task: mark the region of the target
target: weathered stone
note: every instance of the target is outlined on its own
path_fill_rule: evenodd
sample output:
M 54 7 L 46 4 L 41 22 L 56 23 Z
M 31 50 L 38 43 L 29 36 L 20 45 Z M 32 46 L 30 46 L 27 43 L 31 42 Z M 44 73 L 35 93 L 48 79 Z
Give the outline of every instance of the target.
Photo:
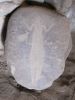
M 67 11 L 69 11 L 70 8 L 72 4 L 72 0 L 45 0 L 46 2 L 50 2 L 57 10 L 58 12 L 64 15 Z
M 54 80 L 55 80 L 63 73 L 65 65 L 65 61 L 69 54 L 72 46 L 71 43 L 71 37 L 69 25 L 68 21 L 66 17 L 62 16 L 54 11 L 52 11 L 52 10 L 40 7 L 25 7 L 27 8 L 22 8 L 16 11 L 12 16 L 9 21 L 8 27 L 7 36 L 5 44 L 5 55 L 7 60 L 7 64 L 11 67 L 11 71 L 17 82 L 21 85 L 29 89 L 42 90 L 47 88 L 51 86 Z
M 35 1 L 44 3 L 45 2 L 49 3 L 55 7 L 58 12 L 64 15 L 68 10 L 69 12 L 69 8 L 70 8 L 72 4 L 72 0 L 28 0 L 31 1 Z
M 68 12 L 64 15 L 68 16 L 66 17 L 69 18 L 71 29 L 72 32 L 75 32 L 75 12 L 74 14 L 75 10 L 75 1 L 74 1 Z
M 0 16 L 4 16 L 10 13 L 11 12 L 23 2 L 25 0 L 0 0 Z
M 4 24 L 5 18 L 6 15 L 10 13 L 21 4 L 24 0 L 0 0 L 0 55 L 3 55 L 4 53 L 4 47 L 2 41 L 2 32 Z

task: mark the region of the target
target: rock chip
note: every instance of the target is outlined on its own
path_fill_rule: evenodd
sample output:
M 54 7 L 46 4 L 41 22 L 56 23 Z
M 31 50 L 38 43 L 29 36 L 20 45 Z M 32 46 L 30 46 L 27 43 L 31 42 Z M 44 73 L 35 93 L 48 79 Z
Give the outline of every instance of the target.
M 9 21 L 8 26 L 7 35 L 5 43 L 5 56 L 7 60 L 7 64 L 10 66 L 11 70 L 11 72 L 15 78 L 18 83 L 19 84 L 29 89 L 40 90 L 46 89 L 47 88 L 51 86 L 54 81 L 55 80 L 63 73 L 65 66 L 65 61 L 69 54 L 71 50 L 72 46 L 71 36 L 70 31 L 69 23 L 66 17 L 62 16 L 54 11 L 51 10 L 43 7 L 31 6 L 33 7 L 27 7 L 18 9 L 11 17 Z

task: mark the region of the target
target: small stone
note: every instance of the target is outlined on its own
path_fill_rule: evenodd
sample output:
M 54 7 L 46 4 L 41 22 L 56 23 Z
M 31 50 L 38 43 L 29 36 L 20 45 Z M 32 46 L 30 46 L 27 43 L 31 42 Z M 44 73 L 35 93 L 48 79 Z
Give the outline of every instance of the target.
M 43 7 L 44 8 L 40 7 L 33 6 L 31 7 L 27 7 L 18 9 L 11 17 L 9 21 L 8 26 L 7 35 L 5 45 L 5 55 L 7 62 L 8 66 L 12 67 L 11 68 L 11 72 L 18 83 L 24 87 L 29 88 L 27 89 L 41 90 L 45 89 L 51 86 L 54 81 L 55 80 L 63 73 L 65 66 L 65 61 L 67 58 L 71 50 L 72 46 L 71 36 L 70 31 L 69 23 L 66 17 L 62 16 L 54 11 L 51 10 Z

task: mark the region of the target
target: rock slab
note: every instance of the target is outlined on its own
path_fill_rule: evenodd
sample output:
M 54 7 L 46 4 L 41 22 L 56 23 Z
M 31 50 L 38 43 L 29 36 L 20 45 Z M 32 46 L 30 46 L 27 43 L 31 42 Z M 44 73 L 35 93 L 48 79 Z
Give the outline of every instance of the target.
M 29 89 L 40 90 L 46 89 L 47 88 L 51 86 L 54 81 L 55 80 L 63 73 L 65 66 L 65 61 L 69 54 L 71 50 L 72 46 L 71 38 L 70 29 L 68 21 L 66 17 L 62 16 L 54 11 L 51 10 L 46 8 L 34 6 L 30 7 L 27 7 L 18 9 L 11 17 L 9 21 L 7 33 L 7 37 L 5 43 L 5 56 L 7 60 L 7 64 L 10 66 L 11 70 L 11 72 L 15 78 L 18 83 L 19 84 Z

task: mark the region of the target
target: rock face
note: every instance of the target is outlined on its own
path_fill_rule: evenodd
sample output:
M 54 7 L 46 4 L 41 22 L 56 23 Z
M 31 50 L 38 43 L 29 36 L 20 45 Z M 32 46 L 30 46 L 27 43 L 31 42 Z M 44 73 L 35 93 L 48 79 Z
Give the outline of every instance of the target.
M 16 11 L 11 17 L 9 21 L 7 33 L 7 37 L 5 43 L 5 56 L 7 60 L 7 64 L 10 66 L 11 70 L 11 72 L 15 78 L 18 83 L 19 84 L 29 89 L 42 90 L 47 88 L 51 86 L 54 80 L 55 80 L 63 73 L 65 66 L 65 61 L 69 54 L 72 46 L 71 43 L 71 38 L 69 25 L 68 20 L 64 17 L 49 9 L 35 6 L 33 6 L 31 7 L 21 8 Z

